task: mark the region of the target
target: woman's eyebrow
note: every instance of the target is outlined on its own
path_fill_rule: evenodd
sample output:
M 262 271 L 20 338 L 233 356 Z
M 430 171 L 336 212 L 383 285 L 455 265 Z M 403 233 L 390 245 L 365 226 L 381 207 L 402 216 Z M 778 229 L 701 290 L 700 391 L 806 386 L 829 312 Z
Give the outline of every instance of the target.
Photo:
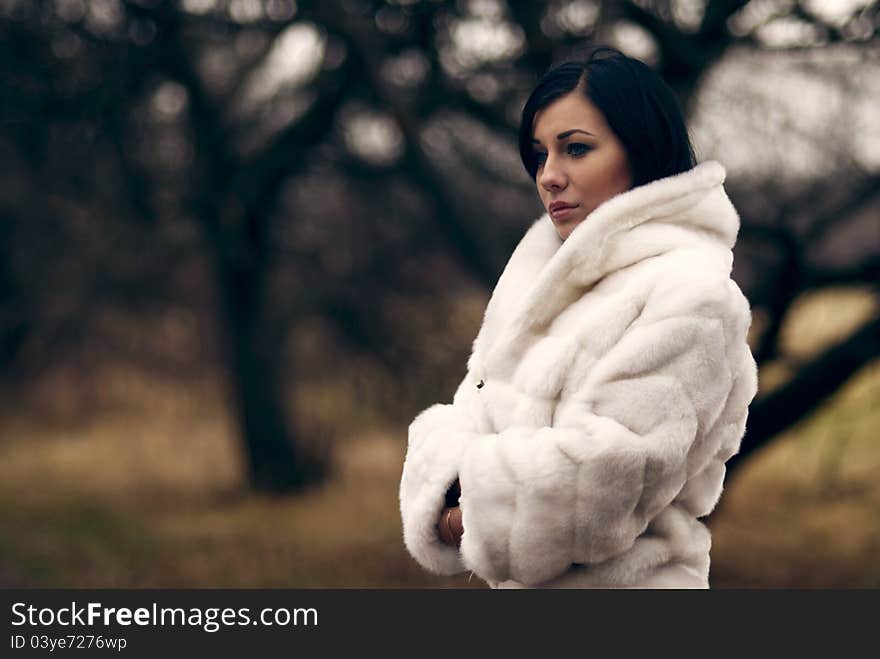
M 557 135 L 557 140 L 561 140 L 566 138 L 575 133 L 583 133 L 595 137 L 595 135 L 585 130 L 575 128 L 563 132 Z M 533 137 L 532 143 L 536 144 L 540 144 L 540 141 L 534 138 Z

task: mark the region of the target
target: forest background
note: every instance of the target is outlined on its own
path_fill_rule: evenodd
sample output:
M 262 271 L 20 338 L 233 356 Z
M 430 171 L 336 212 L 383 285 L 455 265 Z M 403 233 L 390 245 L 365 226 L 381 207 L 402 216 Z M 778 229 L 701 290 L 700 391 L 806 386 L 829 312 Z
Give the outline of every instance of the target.
M 880 307 L 876 282 L 880 273 L 880 9 L 863 0 L 510 0 L 0 0 L 0 586 L 483 587 L 479 579 L 433 577 L 421 570 L 403 549 L 397 493 L 409 420 L 428 404 L 452 398 L 490 291 L 513 247 L 542 208 L 515 150 L 518 116 L 528 91 L 551 63 L 596 44 L 613 45 L 655 67 L 679 95 L 700 160 L 717 159 L 728 169 L 726 187 L 742 218 L 733 275 L 753 305 L 751 344 L 761 373 L 742 451 L 730 464 L 722 503 L 710 517 L 714 587 L 880 587 Z

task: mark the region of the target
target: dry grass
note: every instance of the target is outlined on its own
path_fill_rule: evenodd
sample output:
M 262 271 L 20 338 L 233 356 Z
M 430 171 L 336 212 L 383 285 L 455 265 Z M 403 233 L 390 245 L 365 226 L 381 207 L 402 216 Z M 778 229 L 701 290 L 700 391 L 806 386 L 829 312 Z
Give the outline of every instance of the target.
M 335 442 L 336 465 L 327 483 L 300 496 L 266 497 L 247 492 L 231 419 L 216 382 L 153 382 L 131 371 L 101 373 L 97 379 L 104 406 L 102 414 L 53 420 L 6 399 L 0 429 L 0 585 L 86 587 L 483 587 L 479 579 L 432 577 L 419 568 L 402 547 L 397 491 L 405 444 L 403 427 L 346 435 Z M 880 360 L 864 368 L 821 410 L 776 440 L 732 478 L 710 523 L 714 537 L 712 582 L 715 587 L 879 587 L 880 579 Z M 816 308 L 814 302 L 799 326 L 786 328 L 786 341 L 801 334 L 805 345 L 816 346 Z M 327 410 L 353 409 L 350 401 L 323 401 Z M 75 400 L 61 405 L 75 411 Z M 833 294 L 825 302 L 836 306 Z M 64 387 L 59 397 L 72 395 Z
M 880 361 L 876 360 L 857 375 L 822 409 L 778 438 L 742 468 L 728 484 L 720 506 L 709 522 L 713 533 L 713 585 L 723 587 L 880 587 L 880 436 Z
M 784 433 L 753 458 L 728 483 L 719 508 L 709 521 L 713 534 L 712 585 L 722 587 L 880 587 L 880 411 L 880 360 L 872 361 L 811 416 Z M 761 369 L 759 395 L 765 394 L 789 379 L 793 367 L 849 334 L 877 312 L 877 298 L 870 288 L 835 287 L 800 297 L 781 333 L 782 356 Z
M 84 587 L 440 587 L 468 585 L 466 578 L 435 578 L 424 573 L 405 552 L 401 541 L 397 494 L 404 445 L 401 433 L 379 433 L 337 442 L 335 468 L 329 482 L 300 496 L 272 497 L 247 493 L 231 425 L 217 396 L 208 396 L 202 410 L 190 400 L 184 414 L 174 404 L 100 415 L 75 429 L 56 429 L 36 417 L 7 415 L 0 455 L 0 585 Z M 184 401 L 188 396 L 172 387 L 164 395 Z

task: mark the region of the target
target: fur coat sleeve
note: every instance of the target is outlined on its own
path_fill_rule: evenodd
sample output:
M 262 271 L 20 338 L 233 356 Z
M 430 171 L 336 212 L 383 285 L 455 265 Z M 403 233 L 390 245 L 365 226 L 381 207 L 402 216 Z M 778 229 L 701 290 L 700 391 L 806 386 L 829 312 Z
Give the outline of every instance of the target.
M 555 310 L 542 332 L 520 331 L 515 340 L 498 339 L 490 348 L 477 339 L 469 370 L 450 405 L 433 405 L 411 423 L 400 492 L 405 545 L 418 562 L 433 572 L 448 574 L 470 570 L 491 583 L 511 580 L 535 586 L 561 575 L 574 564 L 596 564 L 626 552 L 663 510 L 681 498 L 694 518 L 709 514 L 720 496 L 724 462 L 737 451 L 745 426 L 747 407 L 756 392 L 755 368 L 745 338 L 750 319 L 748 303 L 724 269 L 681 268 L 682 263 L 701 264 L 703 257 L 680 257 L 683 252 L 699 253 L 690 242 L 667 259 L 657 259 L 614 278 L 614 287 L 597 297 L 565 295 L 567 314 Z M 436 527 L 446 491 L 457 477 L 460 481 L 463 534 L 460 551 L 440 543 Z M 503 400 L 509 394 L 519 401 L 505 423 L 487 423 L 480 413 L 488 401 Z M 504 314 L 490 304 L 484 326 L 493 314 L 516 326 L 518 313 Z M 616 267 L 596 274 L 598 282 L 622 270 Z M 490 357 L 503 353 L 506 358 L 492 365 Z M 581 264 L 576 280 L 583 286 L 584 272 Z M 541 316 L 541 309 L 530 308 L 529 317 Z M 521 410 L 550 410 L 549 416 Z

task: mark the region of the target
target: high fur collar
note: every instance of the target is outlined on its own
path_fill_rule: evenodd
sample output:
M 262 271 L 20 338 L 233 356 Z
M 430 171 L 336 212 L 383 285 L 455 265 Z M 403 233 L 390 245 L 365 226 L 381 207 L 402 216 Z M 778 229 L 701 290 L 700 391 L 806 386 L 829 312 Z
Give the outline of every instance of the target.
M 512 363 L 510 351 L 524 344 L 524 335 L 537 335 L 563 310 L 603 277 L 642 260 L 690 245 L 714 250 L 730 272 L 733 247 L 739 227 L 739 218 L 723 188 L 726 171 L 717 161 L 707 161 L 684 173 L 651 182 L 612 197 L 594 210 L 562 241 L 548 215 L 544 215 L 534 222 L 512 254 L 487 306 L 482 327 L 474 342 L 469 369 L 478 373 L 497 364 Z

